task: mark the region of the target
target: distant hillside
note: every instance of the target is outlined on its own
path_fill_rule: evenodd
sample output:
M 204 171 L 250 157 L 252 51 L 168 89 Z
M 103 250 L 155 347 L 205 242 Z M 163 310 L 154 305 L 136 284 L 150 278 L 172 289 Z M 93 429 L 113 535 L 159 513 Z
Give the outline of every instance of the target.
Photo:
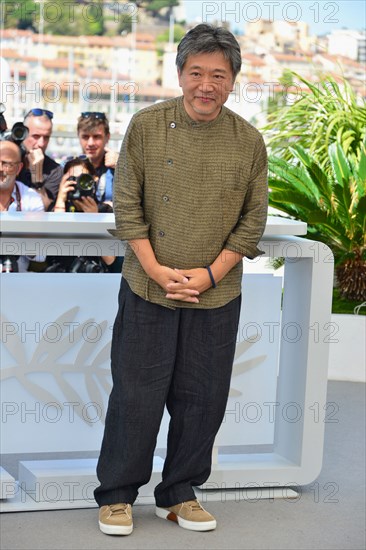
M 147 31 L 151 34 L 158 35 L 164 33 L 169 25 L 170 15 L 175 7 L 179 7 L 179 0 L 138 0 L 134 2 L 122 1 L 115 2 L 110 0 L 96 0 L 92 2 L 85 0 L 77 0 L 73 3 L 62 0 L 21 0 L 6 0 L 7 8 L 4 19 L 4 29 L 14 28 L 55 35 L 77 36 L 84 35 L 104 35 L 113 36 L 129 33 L 135 22 L 143 33 Z

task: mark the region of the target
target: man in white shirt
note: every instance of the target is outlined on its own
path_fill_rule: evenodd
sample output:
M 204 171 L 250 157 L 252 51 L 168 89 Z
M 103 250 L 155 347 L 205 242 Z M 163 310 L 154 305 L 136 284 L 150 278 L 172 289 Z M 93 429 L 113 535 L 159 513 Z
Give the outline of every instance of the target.
M 14 143 L 9 141 L 0 141 L 0 211 L 44 211 L 44 206 L 43 201 L 40 195 L 34 190 L 28 187 L 16 179 L 22 167 L 20 148 Z M 18 258 L 18 267 L 19 271 L 25 271 L 29 262 L 25 261 L 25 257 Z
M 19 148 L 15 143 L 8 141 L 0 141 L 0 211 L 43 211 L 44 207 L 42 199 L 39 194 L 16 179 L 23 166 L 21 160 L 21 152 Z

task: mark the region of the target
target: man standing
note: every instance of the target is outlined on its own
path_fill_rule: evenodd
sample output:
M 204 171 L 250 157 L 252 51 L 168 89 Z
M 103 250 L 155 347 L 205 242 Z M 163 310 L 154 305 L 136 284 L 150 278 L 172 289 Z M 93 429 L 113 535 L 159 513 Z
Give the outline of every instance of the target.
M 109 124 L 105 114 L 98 112 L 83 112 L 78 120 L 77 131 L 79 139 L 83 152 L 88 158 L 92 164 L 98 177 L 97 196 L 99 202 L 110 202 L 113 198 L 113 185 L 114 171 L 118 158 L 118 153 L 109 149 L 107 146 L 110 136 Z
M 267 212 L 267 156 L 262 136 L 250 124 L 224 106 L 241 66 L 241 51 L 235 37 L 226 29 L 200 24 L 185 35 L 178 47 L 176 62 L 183 96 L 148 107 L 134 114 L 124 140 L 115 178 L 114 201 L 117 237 L 128 242 L 119 297 L 119 309 L 114 326 L 111 356 L 113 387 L 109 402 L 104 436 L 97 471 L 100 485 L 94 492 L 99 507 L 99 527 L 106 534 L 126 535 L 133 531 L 132 506 L 140 487 L 150 480 L 155 445 L 165 404 L 170 415 L 167 451 L 161 482 L 155 489 L 156 516 L 175 521 L 183 528 L 199 531 L 216 529 L 216 519 L 196 501 L 193 487 L 204 484 L 210 475 L 213 444 L 225 412 L 235 351 L 241 299 L 242 257 L 253 258 L 261 253 L 256 247 L 265 227 Z
M 62 167 L 45 153 L 52 133 L 52 124 L 53 112 L 44 109 L 34 108 L 29 111 L 24 120 L 24 125 L 28 128 L 29 132 L 27 138 L 22 142 L 26 151 L 23 168 L 19 175 L 19 179 L 29 187 L 35 188 L 41 196 L 46 209 L 52 201 L 56 199 L 60 183 L 63 173 Z

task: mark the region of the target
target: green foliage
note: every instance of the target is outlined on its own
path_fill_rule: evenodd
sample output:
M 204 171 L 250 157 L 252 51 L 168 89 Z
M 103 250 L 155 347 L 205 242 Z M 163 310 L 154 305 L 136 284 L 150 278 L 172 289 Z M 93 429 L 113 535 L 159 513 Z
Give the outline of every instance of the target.
M 269 117 L 275 112 L 286 105 L 286 95 L 285 91 L 289 86 L 293 85 L 293 74 L 290 70 L 286 69 L 282 72 L 282 76 L 278 79 L 283 88 L 283 92 L 274 91 L 273 95 L 269 95 L 267 113 Z
M 39 6 L 32 0 L 24 0 L 20 3 L 19 0 L 8 0 L 2 4 L 2 15 L 4 19 L 3 25 L 5 29 L 14 28 L 25 30 L 28 29 L 36 30 L 38 28 L 39 16 Z
M 161 15 L 161 10 L 168 8 L 168 18 L 172 8 L 179 5 L 179 0 L 149 0 L 145 2 L 145 9 L 155 15 Z
M 104 8 L 102 0 L 95 0 L 91 3 L 64 2 L 66 0 L 44 0 L 40 3 L 33 0 L 7 0 L 4 21 L 4 28 L 32 29 L 37 32 L 43 32 L 55 35 L 104 35 Z
M 365 105 L 359 103 L 349 83 L 344 78 L 339 85 L 332 76 L 326 76 L 314 84 L 292 71 L 293 78 L 305 85 L 300 97 L 293 105 L 287 105 L 270 113 L 268 118 L 269 122 L 263 130 L 270 135 L 268 144 L 271 150 L 278 156 L 287 160 L 293 158 L 288 148 L 291 143 L 299 144 L 311 154 L 315 156 L 321 167 L 329 169 L 328 147 L 331 143 L 336 142 L 340 143 L 347 157 L 357 159 L 360 153 L 361 146 L 365 139 L 366 131 L 366 112 Z
M 63 0 L 47 0 L 45 3 L 45 32 L 50 34 L 59 35 L 67 35 L 71 36 L 86 35 L 91 36 L 104 34 L 104 9 L 102 0 L 97 0 L 90 4 L 67 3 Z
M 334 253 L 336 265 L 336 279 L 340 294 L 343 298 L 366 301 L 366 106 L 358 101 L 347 80 L 338 85 L 331 76 L 315 85 L 293 73 L 299 79 L 307 86 L 309 92 L 298 99 L 293 105 L 280 108 L 271 114 L 265 131 L 270 131 L 269 184 L 270 189 L 269 202 L 272 207 L 308 224 L 308 236 L 326 243 Z
M 184 36 L 186 31 L 185 30 L 183 26 L 175 24 L 177 25 L 174 25 L 174 42 L 176 43 L 180 41 L 183 37 Z M 170 32 L 168 28 L 164 33 L 160 34 L 157 38 L 157 43 L 165 43 L 169 42 Z
M 272 155 L 269 159 L 269 185 L 270 189 L 269 202 L 271 206 L 307 223 L 310 237 L 325 242 L 333 251 L 338 271 L 341 293 L 349 298 L 366 299 L 366 153 L 365 146 L 360 147 L 359 159 L 347 158 L 339 142 L 334 142 L 328 146 L 328 155 L 330 170 L 326 170 L 320 166 L 317 160 L 298 144 L 288 148 L 292 158 L 292 163 Z
M 331 170 L 327 172 L 321 168 L 317 161 L 301 145 L 295 145 L 288 149 L 296 163 L 290 163 L 281 158 L 270 156 L 270 172 L 269 185 L 271 190 L 270 197 L 270 205 L 308 223 L 310 232 L 320 234 L 327 239 L 335 254 L 338 262 L 351 255 L 356 250 L 363 255 L 365 251 L 366 227 L 366 157 L 365 146 L 360 150 L 360 160 L 348 159 L 339 143 L 332 143 L 328 148 L 328 154 Z
M 118 19 L 118 27 L 117 34 L 119 35 L 127 33 L 130 33 L 132 30 L 132 17 L 128 15 L 120 15 Z
M 7 0 L 3 4 L 4 28 L 30 29 L 36 32 L 44 32 L 49 34 L 74 36 L 85 35 L 104 35 L 106 31 L 105 19 L 114 22 L 114 18 L 105 6 L 103 0 L 84 1 L 67 2 L 63 0 Z M 138 9 L 144 10 L 153 16 L 168 21 L 173 7 L 179 6 L 179 0 L 138 0 L 134 2 Z M 109 26 L 108 35 L 120 34 L 125 31 L 131 32 L 131 15 L 121 9 L 118 12 L 118 22 Z M 120 4 L 111 2 L 112 6 Z
M 362 307 L 359 301 L 355 300 L 348 300 L 342 297 L 338 289 L 334 287 L 333 292 L 332 309 L 332 313 L 337 314 L 352 314 L 356 313 L 360 315 L 366 315 L 366 306 Z

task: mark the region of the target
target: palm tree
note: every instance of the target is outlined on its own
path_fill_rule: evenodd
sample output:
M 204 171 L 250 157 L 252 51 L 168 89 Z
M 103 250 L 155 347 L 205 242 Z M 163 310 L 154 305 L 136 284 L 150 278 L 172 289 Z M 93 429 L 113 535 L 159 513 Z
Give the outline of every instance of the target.
M 268 142 L 270 149 L 277 155 L 290 161 L 291 155 L 287 146 L 292 143 L 300 144 L 310 154 L 315 156 L 322 167 L 329 168 L 328 146 L 335 141 L 341 143 L 343 149 L 348 158 L 359 158 L 360 151 L 366 135 L 366 111 L 365 104 L 357 98 L 349 83 L 344 78 L 339 85 L 332 76 L 325 75 L 315 84 L 293 72 L 289 72 L 297 82 L 301 82 L 304 86 L 301 96 L 293 105 L 287 105 L 273 112 L 268 115 L 268 123 L 264 129 L 266 133 L 270 135 Z
M 269 156 L 269 184 L 270 190 L 269 199 L 270 205 L 294 218 L 308 222 L 308 237 L 325 242 L 333 251 L 335 258 L 335 268 L 340 295 L 351 300 L 366 300 L 366 154 L 365 144 L 359 148 L 359 159 L 348 158 L 338 141 L 328 145 L 326 163 L 329 169 L 322 168 L 316 159 L 300 145 L 295 145 L 287 149 L 293 161 L 289 162 L 276 156 Z
M 343 79 L 341 86 L 331 77 L 324 77 L 318 83 L 314 84 L 292 72 L 295 79 L 302 82 L 307 89 L 294 104 L 282 107 L 268 115 L 269 123 L 264 129 L 269 135 L 268 143 L 271 154 L 269 160 L 270 205 L 294 218 L 306 221 L 308 225 L 308 236 L 324 242 L 329 245 L 334 254 L 337 283 L 341 296 L 351 299 L 366 300 L 366 252 L 365 248 L 366 222 L 366 111 L 365 104 L 358 99 L 347 81 Z

